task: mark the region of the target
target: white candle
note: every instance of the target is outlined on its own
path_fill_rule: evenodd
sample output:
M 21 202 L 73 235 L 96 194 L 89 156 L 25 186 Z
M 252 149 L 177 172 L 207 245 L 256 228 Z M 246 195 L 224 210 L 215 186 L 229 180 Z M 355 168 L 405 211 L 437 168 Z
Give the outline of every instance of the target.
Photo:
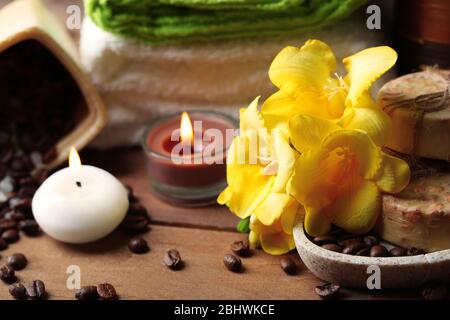
M 33 197 L 32 204 L 33 215 L 43 231 L 52 237 L 61 241 L 71 243 L 84 243 L 94 241 L 104 237 L 113 231 L 121 222 L 125 216 L 129 205 L 127 191 L 123 185 L 113 176 L 105 170 L 93 166 L 81 165 L 77 152 L 72 148 L 69 160 L 69 166 L 53 174 L 42 184 Z

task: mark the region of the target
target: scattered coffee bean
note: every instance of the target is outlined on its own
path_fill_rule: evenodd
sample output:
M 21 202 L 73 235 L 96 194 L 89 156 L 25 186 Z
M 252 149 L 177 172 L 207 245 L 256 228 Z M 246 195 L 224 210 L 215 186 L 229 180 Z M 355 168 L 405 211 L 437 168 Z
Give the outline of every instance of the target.
M 369 256 L 370 254 L 370 248 L 364 248 L 362 249 L 355 254 L 358 256 Z
M 118 299 L 118 296 L 114 287 L 114 286 L 108 283 L 102 283 L 97 286 L 97 292 L 100 299 L 109 300 L 114 300 Z
M 407 249 L 406 249 L 399 247 L 393 247 L 389 252 L 391 256 L 396 257 L 407 256 Z
M 19 221 L 18 228 L 28 236 L 32 237 L 36 236 L 40 234 L 40 230 L 39 226 L 36 221 L 29 219 L 27 220 Z
M 15 283 L 11 285 L 8 288 L 9 293 L 16 299 L 22 300 L 27 298 L 26 288 L 20 283 Z
M 325 244 L 321 246 L 323 248 L 327 250 L 328 250 L 340 253 L 343 251 L 343 248 L 340 246 L 336 244 L 330 243 L 332 244 Z
M 370 250 L 370 256 L 373 257 L 389 257 L 389 251 L 384 246 L 380 245 L 374 245 Z
M 354 237 L 353 235 L 349 235 L 352 237 L 350 238 L 345 238 L 345 236 L 343 240 L 339 240 L 338 243 L 340 246 L 345 247 L 351 245 L 353 245 L 357 243 L 363 243 L 363 241 L 361 237 Z
M 18 226 L 17 225 L 16 221 L 9 219 L 3 218 L 5 219 L 0 219 L 0 230 L 5 231 L 5 230 L 14 229 Z
M 1 238 L 8 243 L 14 243 L 18 241 L 20 237 L 19 238 L 19 234 L 15 229 L 11 229 L 3 232 Z
M 4 250 L 8 248 L 8 243 L 2 238 L 0 238 L 0 250 Z
M 371 247 L 375 245 L 379 244 L 379 242 L 377 238 L 375 236 L 371 235 L 366 235 L 368 236 L 364 236 L 363 241 L 367 247 Z
M 130 232 L 135 233 L 139 233 L 148 231 L 149 219 L 145 216 L 134 215 L 128 214 L 125 218 L 121 225 L 124 229 Z
M 239 256 L 246 257 L 250 255 L 250 251 L 249 242 L 246 238 L 245 240 L 233 242 L 231 246 L 231 251 L 237 255 Z
M 413 248 L 409 248 L 407 251 L 407 255 L 410 256 L 414 256 L 423 254 L 427 254 L 425 253 L 427 252 L 421 249 Z
M 325 244 L 332 244 L 337 242 L 335 237 L 328 235 L 323 235 L 325 236 L 320 236 L 314 237 L 312 241 L 316 244 L 316 245 L 321 246 Z
M 17 271 L 25 268 L 28 262 L 26 258 L 23 254 L 19 253 L 15 253 L 7 258 L 7 265 L 11 267 L 13 269 Z
M 326 283 L 326 284 L 319 286 L 318 285 L 315 289 L 316 294 L 321 297 L 324 298 L 328 299 L 336 297 L 340 289 L 340 287 L 338 284 Z
M 365 245 L 364 243 L 360 242 L 353 242 L 351 243 L 350 243 L 343 249 L 342 253 L 351 255 L 355 254 L 361 250 L 364 249 Z
M 446 299 L 448 293 L 448 289 L 446 284 L 442 283 L 432 283 L 434 284 L 430 284 L 422 290 L 422 295 L 425 300 L 442 300 Z
M 173 270 L 176 270 L 181 269 L 182 265 L 182 262 L 180 254 L 177 250 L 173 249 L 171 249 L 165 253 L 163 260 L 164 264 L 169 268 Z
M 30 283 L 30 284 L 26 286 L 26 290 L 27 296 L 31 299 L 36 300 L 45 298 L 46 294 L 45 285 L 43 281 L 39 280 L 35 280 Z
M 297 266 L 294 260 L 289 257 L 285 256 L 286 257 L 281 258 L 280 263 L 282 269 L 286 274 L 291 275 L 295 275 L 297 272 Z
M 128 244 L 128 247 L 130 251 L 137 254 L 141 254 L 145 253 L 149 251 L 149 247 L 146 240 L 140 237 L 135 237 L 130 240 Z
M 8 219 L 14 220 L 15 222 L 19 222 L 25 220 L 26 220 L 26 216 L 23 213 L 14 211 L 9 211 L 9 212 L 5 214 L 5 218 Z M 32 221 L 34 220 L 29 220 Z
M 99 295 L 97 291 L 97 287 L 95 286 L 85 286 L 75 291 L 75 298 L 79 300 L 97 300 L 99 297 Z
M 0 279 L 4 281 L 6 283 L 12 283 L 16 280 L 15 271 L 11 267 L 7 265 L 2 265 L 4 266 L 0 267 Z
M 237 257 L 233 255 L 229 254 L 228 254 L 224 256 L 223 261 L 224 264 L 227 269 L 233 272 L 240 272 L 242 265 L 242 264 L 241 260 Z

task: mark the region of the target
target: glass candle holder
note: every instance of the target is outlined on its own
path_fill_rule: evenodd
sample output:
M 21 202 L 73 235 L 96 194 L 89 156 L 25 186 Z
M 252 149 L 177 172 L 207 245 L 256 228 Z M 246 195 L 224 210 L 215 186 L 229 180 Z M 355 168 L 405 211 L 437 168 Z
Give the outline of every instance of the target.
M 142 139 L 142 145 L 147 161 L 147 169 L 152 189 L 160 198 L 175 205 L 188 206 L 203 206 L 215 203 L 218 195 L 226 186 L 226 153 L 238 123 L 234 118 L 218 112 L 193 110 L 188 113 L 193 123 L 193 143 L 188 146 L 183 146 L 179 134 L 181 118 L 181 114 L 175 114 L 154 119 L 147 126 Z M 184 152 L 173 152 L 180 149 Z

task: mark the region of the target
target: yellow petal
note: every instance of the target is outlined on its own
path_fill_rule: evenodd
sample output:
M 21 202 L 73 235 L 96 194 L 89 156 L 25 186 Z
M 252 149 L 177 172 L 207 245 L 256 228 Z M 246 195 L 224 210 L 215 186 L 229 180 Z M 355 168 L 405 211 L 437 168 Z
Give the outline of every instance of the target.
M 359 175 L 367 179 L 372 179 L 380 170 L 382 163 L 382 155 L 381 151 L 374 143 L 364 131 L 352 129 L 354 130 L 339 130 L 331 133 L 323 142 L 322 147 L 329 151 L 338 149 L 337 150 L 349 151 L 356 156 L 358 164 Z
M 353 187 L 348 189 L 346 193 L 340 195 L 332 205 L 327 210 L 327 214 L 333 217 L 333 223 L 348 232 L 356 234 L 362 234 L 371 230 L 375 224 L 381 209 L 381 196 L 377 185 L 373 182 L 361 179 L 355 179 Z
M 401 191 L 409 184 L 410 178 L 410 169 L 408 164 L 404 161 L 398 158 L 385 154 L 383 154 L 383 164 L 382 169 L 379 176 L 376 180 L 378 187 L 385 192 L 392 193 L 397 193 Z
M 380 46 L 366 49 L 344 59 L 343 62 L 348 72 L 346 79 L 350 86 L 349 92 L 346 101 L 346 106 L 351 107 L 357 106 L 362 95 L 368 91 L 371 86 L 377 79 L 394 65 L 397 59 L 397 53 L 391 48 L 387 46 Z
M 323 42 L 316 40 L 308 40 L 301 48 L 289 47 L 284 48 L 274 59 L 269 70 L 269 76 L 271 80 L 278 88 L 295 97 L 299 93 L 312 90 L 321 90 L 325 84 L 330 73 L 336 69 L 336 61 L 333 53 L 329 47 Z
M 302 206 L 294 199 L 294 203 L 292 205 L 292 210 L 285 210 L 280 219 L 280 224 L 283 231 L 287 234 L 292 234 L 294 226 L 297 224 L 301 215 L 304 215 L 304 211 Z
M 388 115 L 382 110 L 378 108 L 347 108 L 345 111 L 343 117 L 336 123 L 347 129 L 359 129 L 365 131 L 375 143 L 380 146 L 384 145 L 390 130 L 391 121 Z
M 238 147 L 247 145 L 247 136 L 240 136 L 234 138 L 229 150 L 227 160 L 227 178 L 228 186 L 222 194 L 218 198 L 218 203 L 227 205 L 233 213 L 242 219 L 250 216 L 253 212 L 264 200 L 268 195 L 273 185 L 274 180 L 274 176 L 266 176 L 261 174 L 261 166 L 254 164 L 241 163 L 235 159 L 239 159 L 239 154 L 243 152 L 244 160 L 247 155 L 249 149 Z
M 320 145 L 323 139 L 327 136 L 332 132 L 340 129 L 340 126 L 330 121 L 305 115 L 297 115 L 292 118 L 289 122 L 289 129 L 291 142 L 296 149 L 300 152 L 303 153 L 307 151 Z
M 275 192 L 286 193 L 286 185 L 288 181 L 292 174 L 296 159 L 297 159 L 299 154 L 291 147 L 287 138 L 282 135 L 277 129 L 272 131 L 273 143 L 274 148 L 273 152 L 276 152 L 276 158 L 278 162 L 278 171 L 274 183 L 272 191 Z
M 240 110 L 240 130 L 245 131 L 250 129 L 253 130 L 259 130 L 264 128 L 264 122 L 262 117 L 258 110 L 258 103 L 260 98 L 259 96 L 253 100 L 248 107 L 244 109 L 244 108 Z
M 254 231 L 250 231 L 249 236 L 249 242 L 252 248 L 257 248 L 261 247 L 260 238 L 259 234 Z
M 285 254 L 289 252 L 295 248 L 294 240 L 292 235 L 287 234 L 283 232 L 280 232 L 275 234 L 265 234 L 267 235 L 261 234 L 260 237 L 260 241 L 262 249 L 267 253 L 273 255 L 280 255 Z
M 286 193 L 275 193 L 271 192 L 265 199 L 256 209 L 254 213 L 260 222 L 265 225 L 269 226 L 273 224 L 278 220 L 285 214 L 293 216 L 296 214 L 298 205 L 297 201 Z
M 320 211 L 313 208 L 308 208 L 307 206 L 305 214 L 304 227 L 306 232 L 311 236 L 318 236 L 323 235 L 329 232 L 331 228 L 331 223 L 329 219 L 325 214 L 325 213 Z

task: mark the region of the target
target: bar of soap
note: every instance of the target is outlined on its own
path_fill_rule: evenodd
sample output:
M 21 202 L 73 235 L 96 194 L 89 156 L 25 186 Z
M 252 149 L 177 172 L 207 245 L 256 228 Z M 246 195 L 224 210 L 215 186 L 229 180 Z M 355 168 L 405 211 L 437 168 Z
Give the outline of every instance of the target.
M 395 195 L 383 195 L 383 211 L 376 225 L 375 230 L 381 238 L 396 245 L 407 248 L 415 248 L 422 249 L 428 252 L 450 249 L 450 174 L 436 173 L 435 175 L 415 179 L 409 184 L 407 188 L 400 193 Z
M 450 70 L 439 70 L 432 69 L 406 75 L 390 81 L 381 88 L 378 94 L 379 102 L 382 108 L 388 113 L 392 120 L 392 128 L 386 146 L 398 152 L 416 156 L 450 161 L 450 90 L 446 96 L 438 95 L 434 99 L 424 98 L 424 94 L 443 93 L 450 85 Z

